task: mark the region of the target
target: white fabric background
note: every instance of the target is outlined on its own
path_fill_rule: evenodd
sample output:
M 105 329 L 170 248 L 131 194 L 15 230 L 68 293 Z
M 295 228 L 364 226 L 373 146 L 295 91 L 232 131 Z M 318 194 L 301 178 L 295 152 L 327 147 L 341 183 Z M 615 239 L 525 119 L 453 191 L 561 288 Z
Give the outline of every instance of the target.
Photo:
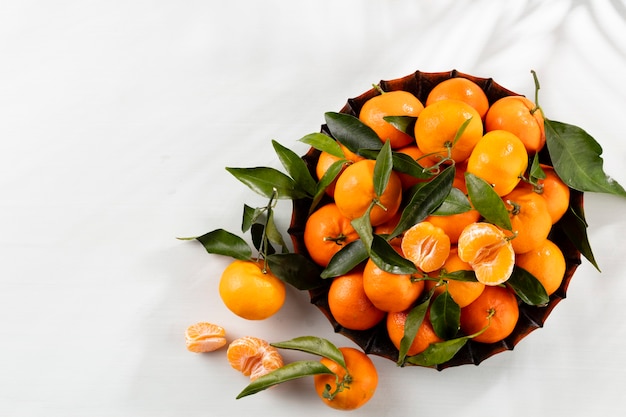
M 176 236 L 195 236 L 219 227 L 238 232 L 242 206 L 264 204 L 223 169 L 227 166 L 279 166 L 269 140 L 274 139 L 302 154 L 307 148 L 296 140 L 319 129 L 325 111 L 333 111 L 380 80 L 396 78 L 416 71 L 459 71 L 494 79 L 511 90 L 533 96 L 532 68 L 538 72 L 542 85 L 540 101 L 548 117 L 582 126 L 604 146 L 605 171 L 626 186 L 624 126 L 626 103 L 626 5 L 623 0 L 488 1 L 419 0 L 359 1 L 47 1 L 27 0 L 0 4 L 0 414 L 6 416 L 294 416 L 341 415 L 319 403 L 307 378 L 239 400 L 234 398 L 248 380 L 228 366 L 224 351 L 199 356 L 185 351 L 183 333 L 187 325 L 205 319 L 225 326 L 230 339 L 249 334 L 275 341 L 312 333 L 349 347 L 350 341 L 336 334 L 303 294 L 290 290 L 284 310 L 265 322 L 250 322 L 234 317 L 220 302 L 215 285 L 227 260 L 206 254 L 200 245 L 176 240 Z M 544 327 L 529 336 L 511 352 L 505 352 L 479 365 L 437 371 L 420 368 L 399 369 L 387 359 L 375 358 L 381 381 L 375 398 L 354 415 L 383 416 L 418 415 L 512 416 L 527 415 L 619 415 L 626 411 L 622 392 L 626 363 L 624 307 L 626 227 L 624 198 L 588 194 L 585 198 L 590 237 L 602 274 L 585 261 L 572 280 L 566 300 L 558 305 Z M 290 206 L 281 205 L 280 226 L 288 225 Z M 302 358 L 296 353 L 284 352 L 287 360 Z

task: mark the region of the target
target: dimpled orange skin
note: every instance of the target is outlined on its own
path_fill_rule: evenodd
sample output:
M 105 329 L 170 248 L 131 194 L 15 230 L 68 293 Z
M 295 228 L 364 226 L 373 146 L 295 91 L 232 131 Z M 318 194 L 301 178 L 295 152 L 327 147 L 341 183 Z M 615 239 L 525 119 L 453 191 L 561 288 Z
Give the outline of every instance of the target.
M 501 130 L 487 132 L 476 145 L 468 159 L 466 171 L 479 177 L 491 185 L 496 193 L 500 196 L 510 193 L 519 183 L 528 166 L 528 154 L 522 142 L 512 133 Z
M 359 113 L 359 119 L 377 133 L 382 142 L 390 141 L 391 149 L 397 149 L 411 144 L 414 140 L 410 135 L 399 130 L 383 118 L 387 116 L 409 116 L 418 117 L 424 106 L 414 95 L 406 91 L 390 91 L 374 97 L 365 102 Z
M 335 375 L 323 374 L 314 375 L 314 386 L 317 393 L 321 400 L 329 407 L 340 410 L 354 410 L 359 408 L 366 404 L 375 394 L 378 384 L 378 374 L 374 364 L 368 356 L 359 350 L 349 347 L 340 347 L 350 378 L 347 387 L 335 395 L 333 399 L 324 398 L 324 392 L 327 385 L 331 387 L 331 392 L 335 391 L 336 384 L 337 380 Z M 346 369 L 330 359 L 323 358 L 319 361 L 337 375 L 339 381 L 343 381 L 346 376 Z
M 424 286 L 424 280 L 415 281 L 410 274 L 393 274 L 380 269 L 370 258 L 365 265 L 363 276 L 363 284 L 366 295 L 378 309 L 386 312 L 390 312 L 404 310 L 410 307 L 422 293 Z
M 566 262 L 563 254 L 559 247 L 547 238 L 544 242 L 534 249 L 523 254 L 517 255 L 516 260 L 516 264 L 537 278 L 541 283 L 549 296 L 553 294 L 561 285 L 566 269 Z
M 348 329 L 355 330 L 366 330 L 372 328 L 382 320 L 386 313 L 376 308 L 366 294 L 363 285 L 363 273 L 362 269 L 356 268 L 347 274 L 334 278 L 328 292 L 328 302 L 331 313 L 337 322 L 342 326 Z
M 446 99 L 435 102 L 424 108 L 417 120 L 414 129 L 417 145 L 423 153 L 434 159 L 439 158 L 447 158 L 449 148 L 451 159 L 458 163 L 466 160 L 483 134 L 483 124 L 480 116 L 476 110 L 467 103 L 457 100 Z M 468 119 L 471 119 L 461 136 L 454 142 L 458 132 L 461 127 Z
M 534 103 L 525 97 L 521 96 L 506 96 L 493 103 L 489 109 L 485 117 L 485 130 L 488 132 L 494 130 L 506 130 L 516 135 L 523 143 L 529 154 L 533 154 L 539 151 L 545 145 L 545 134 L 544 121 L 541 110 L 533 111 L 537 108 Z
M 370 212 L 370 221 L 372 226 L 377 226 L 391 219 L 396 213 L 400 207 L 402 196 L 402 186 L 398 175 L 392 171 L 386 188 L 380 196 L 375 195 L 373 176 L 376 162 L 372 160 L 361 160 L 347 167 L 337 180 L 334 195 L 336 204 L 344 216 L 350 219 L 358 218 L 364 215 L 372 202 L 376 199 L 381 203 L 374 205 Z
M 219 285 L 219 293 L 226 307 L 238 316 L 250 320 L 263 320 L 277 313 L 284 304 L 286 293 L 284 282 L 277 278 L 269 271 L 263 271 L 263 262 L 235 260 L 226 267 L 222 274 Z
M 441 82 L 434 87 L 429 94 L 426 101 L 426 106 L 438 101 L 445 99 L 456 99 L 467 103 L 477 110 L 481 118 L 484 118 L 489 108 L 489 102 L 487 97 L 482 88 L 472 81 L 466 78 L 456 77 Z
M 358 239 L 358 235 L 348 218 L 344 217 L 334 203 L 328 203 L 318 209 L 310 215 L 305 224 L 305 228 L 303 237 L 305 245 L 310 256 L 318 265 L 326 267 L 333 256 L 349 243 Z
M 505 205 L 510 212 L 510 217 L 512 228 L 512 232 L 504 230 L 505 234 L 512 237 L 511 242 L 513 248 L 516 254 L 525 253 L 539 246 L 548 236 L 552 227 L 552 219 L 549 213 L 545 200 L 538 194 L 524 187 L 514 189 L 511 193 L 503 197 Z
M 461 330 L 467 335 L 473 335 L 488 326 L 484 332 L 473 338 L 474 341 L 484 343 L 496 343 L 508 337 L 514 330 L 519 318 L 519 308 L 517 299 L 513 292 L 506 287 L 498 286 L 486 286 L 484 290 L 476 300 L 467 306 L 461 309 Z
M 407 356 L 414 356 L 424 351 L 432 343 L 442 342 L 444 340 L 437 336 L 430 322 L 429 316 L 426 316 L 423 320 L 416 334 L 412 343 L 407 352 Z M 409 310 L 404 311 L 389 313 L 387 317 L 386 325 L 388 334 L 390 339 L 396 348 L 399 350 L 401 341 L 404 336 L 404 329 Z

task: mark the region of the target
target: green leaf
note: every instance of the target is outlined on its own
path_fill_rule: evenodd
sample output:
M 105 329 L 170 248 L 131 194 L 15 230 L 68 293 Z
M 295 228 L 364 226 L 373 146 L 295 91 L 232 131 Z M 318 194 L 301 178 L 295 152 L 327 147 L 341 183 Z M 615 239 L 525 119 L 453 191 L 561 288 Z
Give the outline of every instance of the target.
M 303 159 L 293 151 L 285 147 L 273 139 L 272 144 L 279 159 L 286 170 L 298 185 L 298 187 L 305 191 L 311 196 L 315 194 L 316 188 L 316 183 Z
M 390 238 L 398 236 L 412 226 L 423 220 L 440 206 L 450 192 L 453 182 L 456 168 L 452 165 L 445 169 L 430 181 L 421 186 L 414 194 L 407 205 L 402 212 L 401 217 L 394 231 L 390 234 Z
M 274 196 L 279 199 L 298 199 L 307 197 L 307 193 L 299 187 L 299 186 L 292 178 L 281 172 L 273 168 L 264 167 L 244 168 L 231 168 L 227 167 L 226 170 L 247 186 L 253 191 L 267 198 L 272 198 L 275 190 L 277 194 Z
M 364 214 L 360 217 L 351 220 L 351 224 L 359 236 L 365 247 L 369 254 L 371 246 L 373 237 L 373 229 L 371 223 L 370 217 L 370 213 L 375 203 L 373 201 Z
M 302 254 L 292 253 L 282 253 L 280 254 L 273 254 L 266 257 L 270 269 L 275 276 L 299 290 L 310 290 L 324 285 L 324 281 L 320 277 L 320 267 Z
M 370 253 L 371 260 L 381 269 L 392 274 L 414 274 L 419 272 L 413 263 L 400 255 L 384 238 L 374 233 Z
M 266 208 L 253 208 L 245 204 L 244 203 L 244 207 L 242 221 L 242 232 L 247 232 L 250 228 L 264 212 Z
M 281 342 L 271 343 L 271 345 L 277 348 L 285 349 L 296 350 L 324 357 L 337 363 L 345 369 L 346 367 L 345 361 L 342 353 L 333 343 L 326 339 L 314 336 L 302 336 Z
M 317 184 L 317 188 L 314 196 L 312 204 L 309 210 L 310 215 L 315 209 L 324 196 L 327 188 L 338 177 L 342 170 L 346 161 L 342 159 L 331 164 Z
M 404 326 L 404 334 L 400 342 L 399 355 L 397 363 L 398 365 L 403 366 L 405 362 L 407 353 L 408 352 L 427 313 L 431 297 L 433 293 L 431 292 L 428 299 L 418 304 L 410 310 L 406 318 Z
M 274 220 L 274 211 L 269 209 L 268 215 L 267 222 L 265 226 L 265 234 L 267 238 L 270 242 L 275 244 L 280 245 L 284 253 L 289 251 L 285 241 Z
M 367 249 L 360 239 L 351 242 L 343 247 L 343 248 L 333 255 L 327 266 L 319 276 L 324 279 L 340 276 L 345 274 L 361 263 L 368 259 L 369 255 Z
M 383 143 L 375 132 L 356 117 L 347 114 L 334 112 L 326 112 L 325 117 L 326 123 L 333 137 L 339 142 L 345 146 L 351 151 L 358 154 L 361 149 L 378 149 L 382 148 Z
M 602 148 L 596 140 L 582 129 L 576 126 L 546 119 L 544 124 L 546 137 L 546 144 L 555 170 L 559 177 L 571 188 L 584 192 L 594 192 L 614 194 L 619 196 L 626 197 L 626 192 L 622 186 L 606 174 L 603 169 Z
M 381 196 L 387 187 L 389 179 L 390 178 L 393 166 L 392 161 L 392 156 L 390 142 L 386 140 L 376 159 L 373 176 L 374 192 L 377 197 Z
M 345 158 L 345 154 L 339 145 L 336 140 L 323 133 L 313 133 L 307 135 L 300 139 L 300 141 L 320 151 L 328 153 L 339 158 Z
M 596 261 L 588 238 L 587 229 L 588 226 L 584 214 L 583 206 L 575 207 L 572 204 L 569 208 L 558 223 L 557 223 L 572 243 L 591 264 L 600 272 L 600 268 Z
M 536 277 L 521 267 L 515 266 L 512 275 L 506 282 L 514 291 L 523 302 L 529 305 L 536 306 L 543 306 L 548 304 L 549 298 L 544 287 Z
M 529 171 L 529 179 L 531 184 L 535 184 L 538 180 L 547 178 L 544 171 L 541 167 L 539 159 L 539 153 L 535 153 Z
M 252 382 L 237 395 L 236 400 L 259 392 L 281 383 L 300 378 L 310 376 L 321 374 L 334 374 L 330 369 L 318 361 L 309 361 L 298 361 L 286 364 L 282 367 L 275 370 L 258 378 Z
M 438 336 L 445 340 L 453 338 L 457 334 L 460 324 L 460 307 L 453 299 L 446 288 L 446 290 L 436 297 L 432 303 L 430 310 L 430 319 L 433 329 Z
M 472 207 L 466 195 L 459 189 L 453 186 L 450 191 L 450 192 L 442 203 L 431 215 L 445 216 L 457 214 L 464 213 L 472 209 Z
M 481 178 L 466 171 L 465 176 L 466 184 L 470 200 L 473 205 L 484 218 L 489 222 L 508 230 L 512 229 L 509 213 L 504 202 L 493 189 L 493 187 Z
M 217 229 L 201 236 L 193 238 L 184 238 L 183 240 L 195 239 L 201 243 L 208 253 L 229 256 L 236 259 L 245 260 L 251 259 L 252 253 L 251 249 L 247 242 L 238 236 L 231 233 L 223 229 Z
M 445 271 L 440 274 L 440 278 L 448 280 L 452 280 L 468 282 L 477 282 L 476 276 L 474 270 L 458 270 L 451 272 L 445 272 Z
M 276 251 L 269 240 L 265 238 L 265 226 L 261 223 L 255 223 L 251 226 L 250 230 L 252 241 L 254 246 L 260 254 L 261 253 L 267 255 L 275 253 Z
M 417 355 L 407 358 L 407 362 L 415 365 L 431 367 L 444 363 L 452 359 L 461 348 L 466 344 L 470 337 L 461 337 L 441 342 L 430 344 L 424 351 Z
M 429 181 L 434 175 L 430 171 L 421 165 L 414 159 L 411 156 L 401 152 L 392 151 L 392 155 L 393 169 L 399 173 L 403 173 L 422 180 Z M 362 149 L 360 154 L 366 158 L 372 159 L 376 159 L 380 152 L 380 150 L 366 149 Z
M 382 119 L 389 123 L 397 129 L 404 133 L 406 133 L 413 136 L 414 127 L 418 117 L 410 116 L 384 116 Z

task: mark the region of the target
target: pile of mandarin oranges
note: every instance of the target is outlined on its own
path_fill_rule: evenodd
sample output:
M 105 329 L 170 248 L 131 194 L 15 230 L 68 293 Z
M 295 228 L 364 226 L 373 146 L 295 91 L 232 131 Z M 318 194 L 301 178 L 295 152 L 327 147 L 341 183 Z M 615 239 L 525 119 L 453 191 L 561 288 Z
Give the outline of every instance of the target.
M 341 253 L 359 241 L 374 241 L 381 238 L 396 258 L 410 264 L 410 269 L 393 266 L 366 250 L 343 272 L 326 276 L 321 290 L 316 289 L 316 302 L 343 333 L 382 332 L 393 352 L 386 352 L 402 366 L 407 364 L 431 366 L 448 360 L 441 352 L 457 351 L 466 341 L 485 345 L 498 343 L 510 336 L 519 323 L 521 299 L 511 282 L 520 270 L 549 298 L 560 288 L 567 273 L 566 256 L 550 236 L 554 226 L 570 208 L 570 189 L 549 164 L 537 162 L 547 143 L 542 110 L 529 98 L 509 93 L 490 101 L 483 87 L 469 77 L 459 74 L 436 82 L 422 99 L 403 89 L 384 91 L 377 86 L 353 117 L 381 143 L 377 155 L 355 150 L 333 137 L 339 152 L 311 148 L 307 167 L 315 182 L 326 184 L 302 223 L 299 250 L 319 271 L 329 269 Z M 246 336 L 228 342 L 224 327 L 203 321 L 189 327 L 186 333 L 187 349 L 193 352 L 211 352 L 226 347 L 226 357 L 233 368 L 250 377 L 250 384 L 239 396 L 245 396 L 297 377 L 313 376 L 315 391 L 327 406 L 344 410 L 359 408 L 370 400 L 377 388 L 378 374 L 368 354 L 354 347 L 335 347 L 325 339 L 309 336 L 272 344 L 258 337 Z M 265 256 L 248 259 L 247 255 L 232 261 L 222 273 L 218 292 L 226 307 L 238 316 L 250 320 L 264 320 L 279 312 L 286 298 L 285 282 L 274 274 Z M 457 210 L 431 210 L 408 225 L 405 215 L 409 201 L 453 167 L 449 195 L 455 194 L 467 205 Z M 379 159 L 384 150 L 411 160 L 425 175 L 415 175 L 393 168 L 381 169 Z M 321 360 L 285 364 L 279 351 L 282 347 L 320 355 Z M 505 213 L 507 227 L 485 214 L 484 206 L 496 205 Z M 263 237 L 273 231 L 266 221 Z M 440 324 L 452 322 L 452 329 Z M 260 244 L 261 252 L 269 246 Z

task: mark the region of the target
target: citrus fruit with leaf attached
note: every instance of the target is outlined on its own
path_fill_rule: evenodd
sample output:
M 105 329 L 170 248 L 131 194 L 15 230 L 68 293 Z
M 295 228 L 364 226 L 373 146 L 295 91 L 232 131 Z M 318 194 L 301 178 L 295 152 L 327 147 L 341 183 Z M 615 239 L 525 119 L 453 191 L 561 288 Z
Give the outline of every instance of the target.
M 377 308 L 366 295 L 363 284 L 363 272 L 362 268 L 356 268 L 347 274 L 334 278 L 330 286 L 328 293 L 328 303 L 331 314 L 340 325 L 351 330 L 364 330 L 372 328 L 384 318 L 385 312 Z
M 363 284 L 366 295 L 377 308 L 385 312 L 400 311 L 408 308 L 416 301 L 423 291 L 424 285 L 423 280 L 417 279 L 410 274 L 396 274 L 385 271 L 376 265 L 370 258 L 366 263 L 363 273 Z
M 494 130 L 503 130 L 508 131 L 516 135 L 523 143 L 529 154 L 533 154 L 542 149 L 545 143 L 545 138 L 544 121 L 542 113 L 531 100 L 522 96 L 507 96 L 498 100 L 491 105 L 485 117 L 485 130 L 488 132 Z
M 314 388 L 321 400 L 329 407 L 340 410 L 355 410 L 366 404 L 375 394 L 378 383 L 378 374 L 375 366 L 371 359 L 364 353 L 357 349 L 349 347 L 340 347 L 346 367 L 345 368 L 337 363 L 327 358 L 323 358 L 319 361 L 335 374 L 319 374 L 314 376 Z
M 407 356 L 414 356 L 424 351 L 431 343 L 435 343 L 443 341 L 435 332 L 427 314 L 423 320 L 414 338 L 412 343 L 407 352 Z M 387 314 L 386 326 L 389 337 L 396 349 L 400 350 L 401 341 L 405 333 L 405 326 L 409 310 L 405 310 Z
M 227 359 L 233 368 L 254 380 L 283 366 L 283 359 L 277 349 L 273 347 L 266 341 L 262 339 L 250 336 L 244 336 L 231 342 L 227 350 Z
M 528 154 L 522 142 L 512 133 L 502 130 L 495 130 L 485 134 L 476 145 L 468 159 L 466 171 L 475 175 L 490 184 L 498 195 L 502 196 L 510 192 L 518 185 L 528 166 Z
M 415 136 L 417 145 L 423 153 L 434 159 L 450 158 L 456 162 L 461 162 L 467 159 L 476 144 L 483 135 L 483 126 L 480 115 L 473 107 L 466 103 L 458 100 L 445 99 L 433 103 L 425 107 L 415 124 Z M 462 134 L 458 135 L 462 126 L 467 122 Z
M 492 286 L 501 284 L 509 279 L 513 271 L 515 260 L 515 254 L 512 244 L 503 231 L 493 224 L 485 222 L 477 222 L 469 225 L 464 229 L 459 238 L 457 246 L 458 255 L 461 260 L 468 263 L 474 271 L 478 282 Z
M 473 335 L 481 331 L 481 333 L 473 338 L 474 341 L 484 343 L 495 343 L 503 340 L 511 334 L 515 328 L 519 318 L 519 308 L 517 299 L 514 293 L 506 287 L 498 286 L 486 286 L 484 290 L 476 300 L 467 306 L 461 309 L 460 323 L 462 332 L 467 335 Z
M 442 81 L 435 86 L 427 96 L 426 107 L 434 102 L 446 99 L 453 99 L 465 102 L 476 109 L 481 118 L 484 118 L 489 108 L 489 101 L 483 89 L 476 83 L 466 78 L 460 77 L 456 77 Z
M 359 113 L 359 119 L 377 133 L 382 142 L 390 141 L 391 149 L 397 149 L 406 146 L 414 141 L 412 136 L 399 129 L 384 118 L 388 116 L 401 116 L 417 117 L 424 108 L 423 104 L 412 93 L 405 91 L 389 91 L 373 97 L 366 101 L 363 105 Z
M 268 318 L 278 312 L 284 303 L 286 295 L 285 284 L 275 276 L 264 266 L 263 261 L 254 261 L 234 260 L 225 269 L 222 274 L 219 285 L 219 295 L 228 309 L 238 316 L 250 320 L 260 320 Z
M 526 187 L 530 187 L 537 193 L 543 197 L 547 204 L 548 211 L 554 224 L 560 220 L 562 216 L 566 213 L 569 207 L 570 195 L 570 189 L 561 179 L 556 173 L 553 167 L 541 163 L 541 168 L 545 174 L 545 178 L 540 179 L 533 185 L 527 184 Z
M 527 252 L 535 248 L 543 242 L 548 236 L 552 227 L 552 219 L 549 214 L 546 202 L 540 195 L 524 187 L 520 187 L 503 197 L 506 206 L 509 211 L 512 231 L 505 231 L 506 234 L 512 237 L 511 241 L 514 251 L 518 254 Z
M 522 268 L 533 275 L 543 286 L 546 291 L 547 295 L 553 294 L 560 286 L 563 280 L 566 269 L 566 262 L 563 254 L 561 250 L 555 243 L 547 239 L 540 245 L 528 252 L 516 256 L 516 265 Z
M 335 203 L 328 203 L 318 209 L 310 215 L 305 224 L 303 239 L 308 252 L 313 261 L 321 266 L 326 267 L 331 259 L 335 254 L 349 243 L 358 239 L 358 235 L 351 223 L 349 219 L 342 214 Z
M 338 142 L 338 144 L 344 155 L 342 158 L 325 151 L 321 152 L 316 164 L 316 175 L 318 180 L 321 180 L 333 164 L 343 161 L 343 165 L 339 173 L 348 165 L 357 161 L 365 159 L 365 158 L 352 152 L 342 144 Z M 333 181 L 326 187 L 326 193 L 333 198 L 337 175 Z
M 402 189 L 401 182 L 397 174 L 392 171 L 387 184 L 381 195 L 376 195 L 374 176 L 375 161 L 366 159 L 355 163 L 347 167 L 337 180 L 334 193 L 335 201 L 341 213 L 350 220 L 363 216 L 371 206 L 370 220 L 372 227 L 381 224 L 392 218 L 399 209 L 402 198 Z
M 397 152 L 409 156 L 421 166 L 423 171 L 427 171 L 431 167 L 435 165 L 438 162 L 427 156 L 415 145 L 410 145 L 397 150 Z M 427 182 L 431 177 L 424 179 L 402 172 L 398 172 L 402 185 L 402 189 L 406 190 L 419 183 Z
M 224 328 L 215 324 L 206 322 L 199 322 L 187 327 L 185 334 L 186 346 L 189 351 L 197 353 L 203 353 L 217 350 L 224 346 L 227 342 Z
M 402 252 L 407 259 L 413 262 L 418 269 L 425 272 L 430 272 L 439 269 L 443 265 L 449 254 L 451 245 L 450 239 L 443 229 L 434 225 L 427 221 L 423 221 L 416 224 L 404 232 L 401 244 Z
M 446 291 L 457 304 L 461 308 L 467 306 L 477 298 L 484 290 L 485 284 L 479 282 L 454 279 L 453 274 L 465 271 L 470 272 L 473 270 L 470 264 L 460 259 L 458 255 L 458 250 L 454 248 L 441 269 L 428 275 L 434 278 L 439 278 L 441 282 L 430 280 L 426 281 L 425 290 L 430 290 L 434 288 L 434 295 L 438 295 Z

